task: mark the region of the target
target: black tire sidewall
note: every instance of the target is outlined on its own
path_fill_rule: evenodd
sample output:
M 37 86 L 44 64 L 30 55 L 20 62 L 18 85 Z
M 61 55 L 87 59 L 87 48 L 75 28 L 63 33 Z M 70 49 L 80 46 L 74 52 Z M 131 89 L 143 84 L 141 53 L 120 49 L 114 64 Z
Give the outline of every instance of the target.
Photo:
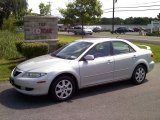
M 55 101 L 64 101 L 69 99 L 74 95 L 75 91 L 75 82 L 71 77 L 67 76 L 61 76 L 59 77 L 55 80 L 52 82 L 49 92 L 50 97 Z M 73 89 L 72 92 L 69 97 L 62 99 L 57 96 L 55 92 L 55 89 L 56 85 L 62 80 L 69 80 L 72 84 Z

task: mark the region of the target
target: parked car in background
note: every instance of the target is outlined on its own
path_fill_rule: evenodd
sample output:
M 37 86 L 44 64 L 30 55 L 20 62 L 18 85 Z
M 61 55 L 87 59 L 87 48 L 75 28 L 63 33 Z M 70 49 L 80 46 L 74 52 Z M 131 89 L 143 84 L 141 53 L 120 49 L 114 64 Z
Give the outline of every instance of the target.
M 134 29 L 130 28 L 128 28 L 128 32 L 134 32 Z
M 135 28 L 137 27 L 133 28 L 134 32 L 139 32 L 140 30 L 140 28 Z
M 90 38 L 84 39 L 73 42 L 62 48 L 50 54 L 31 59 L 24 62 L 20 64 L 14 68 L 11 74 L 10 82 L 16 90 L 24 94 L 33 95 L 44 95 L 49 94 L 53 100 L 59 101 L 63 101 L 69 99 L 74 95 L 75 91 L 86 87 L 108 83 L 124 80 L 130 80 L 136 84 L 140 84 L 144 82 L 147 73 L 151 71 L 154 67 L 154 62 L 152 59 L 153 55 L 151 49 L 147 46 L 143 46 L 147 49 L 142 49 L 130 42 L 122 39 L 108 38 Z
M 124 33 L 129 32 L 128 28 L 124 27 L 120 27 L 118 28 L 113 32 L 118 33 L 119 33 L 122 34 L 120 33 L 126 34 Z
M 102 30 L 102 28 L 100 27 L 95 27 L 94 29 L 93 27 L 93 32 L 101 32 Z
M 94 32 L 90 29 L 84 26 L 83 29 L 83 33 L 82 30 L 82 26 L 77 26 L 73 27 L 73 28 L 72 32 L 76 35 L 92 35 L 93 33 Z

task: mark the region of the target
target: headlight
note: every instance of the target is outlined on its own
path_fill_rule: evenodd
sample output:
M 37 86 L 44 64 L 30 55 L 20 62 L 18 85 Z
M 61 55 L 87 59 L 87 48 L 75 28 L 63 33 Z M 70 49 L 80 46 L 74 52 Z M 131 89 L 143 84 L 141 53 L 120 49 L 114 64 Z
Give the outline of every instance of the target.
M 46 73 L 39 73 L 31 72 L 27 72 L 21 77 L 30 78 L 38 78 L 46 75 Z

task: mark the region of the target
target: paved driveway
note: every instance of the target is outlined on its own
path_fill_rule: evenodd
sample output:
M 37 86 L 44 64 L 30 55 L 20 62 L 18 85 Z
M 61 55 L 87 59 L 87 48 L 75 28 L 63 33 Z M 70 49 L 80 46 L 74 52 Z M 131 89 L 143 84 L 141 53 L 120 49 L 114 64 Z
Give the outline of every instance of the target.
M 160 75 L 159 77 L 160 71 L 160 63 L 156 64 L 155 68 L 152 72 L 148 74 L 146 82 L 141 85 L 135 86 L 126 81 L 95 87 L 90 88 L 82 90 L 71 100 L 66 102 L 60 103 L 55 103 L 50 100 L 47 96 L 37 97 L 26 96 L 19 93 L 12 89 L 11 85 L 7 82 L 0 83 L 0 120 L 160 120 Z

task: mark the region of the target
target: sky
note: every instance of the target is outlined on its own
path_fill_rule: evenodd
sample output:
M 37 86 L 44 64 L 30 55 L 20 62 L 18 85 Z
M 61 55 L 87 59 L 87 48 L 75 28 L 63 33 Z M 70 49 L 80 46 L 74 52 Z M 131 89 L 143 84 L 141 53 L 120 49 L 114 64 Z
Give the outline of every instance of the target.
M 118 11 L 116 12 L 115 13 L 115 17 L 119 17 L 124 19 L 130 17 L 153 17 L 153 18 L 157 17 L 158 13 L 160 13 L 160 0 L 117 0 L 117 2 L 115 4 L 115 11 Z M 41 2 L 46 4 L 50 1 L 52 6 L 51 8 L 52 10 L 52 15 L 60 17 L 61 16 L 59 12 L 58 11 L 59 8 L 65 8 L 66 4 L 70 1 L 74 1 L 73 0 L 28 0 L 29 8 L 29 9 L 32 8 L 33 12 L 38 13 L 39 13 L 39 7 L 38 7 Z M 102 8 L 104 11 L 103 15 L 101 16 L 104 17 L 111 18 L 112 16 L 112 12 L 113 0 L 100 0 L 101 4 L 102 4 Z M 139 11 L 140 10 L 145 10 L 147 9 L 153 9 L 155 10 Z M 139 10 L 137 11 L 126 11 L 128 10 Z M 120 7 L 128 7 L 126 8 L 118 8 Z M 122 10 L 121 12 L 119 11 Z

